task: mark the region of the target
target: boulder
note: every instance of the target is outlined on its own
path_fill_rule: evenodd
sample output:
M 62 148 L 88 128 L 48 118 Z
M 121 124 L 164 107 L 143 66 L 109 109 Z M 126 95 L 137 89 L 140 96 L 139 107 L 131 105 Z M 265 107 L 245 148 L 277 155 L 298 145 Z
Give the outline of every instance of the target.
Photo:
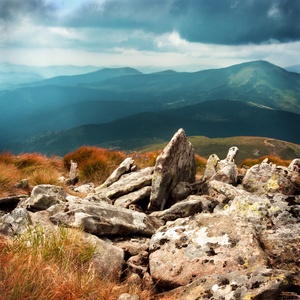
M 18 182 L 13 186 L 20 189 L 27 189 L 29 188 L 29 184 L 27 179 L 22 179 L 22 180 Z
M 192 195 L 187 198 L 187 199 L 177 203 L 172 206 L 168 209 L 151 213 L 150 216 L 157 217 L 165 221 L 169 221 L 178 219 L 179 218 L 188 217 L 200 212 L 203 211 L 203 206 L 205 205 L 207 206 L 209 200 L 200 196 Z
M 300 193 L 300 173 L 296 171 L 297 167 L 297 161 L 292 162 L 291 166 L 288 168 L 276 165 L 272 163 L 268 163 L 266 158 L 261 164 L 254 165 L 250 168 L 246 174 L 242 182 L 243 187 L 248 191 L 252 192 L 263 193 L 267 192 L 276 193 L 281 193 L 287 195 L 294 195 Z
M 118 181 L 112 184 L 108 187 L 102 189 L 96 188 L 96 195 L 99 194 L 108 198 L 114 200 L 121 196 L 125 195 L 140 189 L 146 186 L 150 186 L 152 182 L 152 174 L 154 169 L 153 167 L 149 167 L 139 171 L 128 174 L 123 175 Z
M 135 204 L 139 202 L 144 202 L 146 199 L 148 203 L 149 201 L 149 200 L 151 188 L 150 186 L 146 186 L 136 191 L 120 197 L 114 202 L 114 205 L 120 207 L 128 208 L 131 204 Z M 147 202 L 146 205 L 148 204 Z
M 20 204 L 19 207 L 22 207 L 27 209 L 31 211 L 44 210 L 45 210 L 54 205 L 61 203 L 61 201 L 50 195 L 44 194 L 39 194 L 33 197 L 30 197 L 25 201 Z
M 163 210 L 167 204 L 171 192 L 179 182 L 186 182 L 191 183 L 195 181 L 195 156 L 193 147 L 191 143 L 187 141 L 185 133 L 183 129 L 179 129 L 168 144 L 163 151 L 157 158 L 154 170 L 152 185 L 151 189 L 150 202 L 148 208 L 149 211 Z
M 292 277 L 290 272 L 284 270 L 270 269 L 263 267 L 259 267 L 252 270 L 243 270 L 222 275 L 210 275 L 202 277 L 183 287 L 180 287 L 168 292 L 164 293 L 164 296 L 173 299 L 187 300 L 210 299 L 223 299 L 227 300 L 234 299 L 243 299 L 247 300 L 256 299 L 268 300 L 281 299 L 298 299 L 296 298 L 278 298 L 280 293 L 288 288 L 292 282 Z
M 238 196 L 249 195 L 251 195 L 252 194 L 248 192 L 239 188 L 235 187 L 230 184 L 222 182 L 215 180 L 213 180 L 208 183 L 209 187 L 210 187 L 217 192 L 224 195 L 227 198 L 231 200 Z
M 209 158 L 207 162 L 205 173 L 205 176 L 209 179 L 216 180 L 232 184 L 236 184 L 238 177 L 238 170 L 236 165 L 234 161 L 236 156 L 237 156 L 239 150 L 238 148 L 234 146 L 229 149 L 226 159 L 222 160 L 220 160 L 218 156 L 216 154 L 212 154 Z
M 0 233 L 11 236 L 20 234 L 27 229 L 30 224 L 31 224 L 31 220 L 28 211 L 24 208 L 16 208 L 10 213 L 6 214 L 0 218 Z
M 53 185 L 44 184 L 42 185 L 38 185 L 34 187 L 31 193 L 31 197 L 35 197 L 39 195 L 48 195 L 59 201 L 66 201 L 66 198 L 68 194 L 66 192 L 62 187 Z
M 116 246 L 124 250 L 124 251 L 127 255 L 134 256 L 138 254 L 142 251 L 148 251 L 149 247 L 150 238 L 141 236 L 120 236 L 114 237 L 115 236 L 111 237 L 110 238 L 111 243 Z
M 120 165 L 117 169 L 113 171 L 113 172 L 102 185 L 97 188 L 97 192 L 98 191 L 103 188 L 109 187 L 112 184 L 119 180 L 120 177 L 124 174 L 130 170 L 134 162 L 135 161 L 131 158 L 126 158 Z
M 209 275 L 219 275 L 246 269 L 251 268 L 251 269 L 266 265 L 267 261 L 266 257 L 256 237 L 256 230 L 251 224 L 240 219 L 225 215 L 211 214 L 199 214 L 188 218 L 177 219 L 176 221 L 169 222 L 164 226 L 159 228 L 150 241 L 150 257 L 149 261 L 150 273 L 155 282 L 164 288 L 173 288 L 188 284 L 198 278 Z
M 84 194 L 93 193 L 95 192 L 95 187 L 93 183 L 88 183 L 83 185 L 77 186 L 73 189 L 75 190 L 73 191 Z
M 171 206 L 180 201 L 185 199 L 190 195 L 191 195 L 193 188 L 191 184 L 187 182 L 179 182 L 173 189 L 171 192 L 170 197 L 168 203 Z
M 116 281 L 120 280 L 124 263 L 124 251 L 118 247 L 106 242 L 99 238 L 93 235 L 85 233 L 80 240 L 76 241 L 79 247 L 81 243 L 84 244 L 88 243 L 95 246 L 94 254 L 91 260 L 95 269 L 96 273 L 103 278 L 109 280 L 116 280 Z
M 133 234 L 152 235 L 159 226 L 160 225 L 156 223 L 145 214 L 126 209 L 113 206 L 104 202 L 94 203 L 83 199 L 80 204 L 69 204 L 68 211 L 60 212 L 50 217 L 50 220 L 55 224 L 62 224 L 77 227 L 81 227 L 86 231 L 93 234 L 101 236 L 106 235 L 129 235 Z

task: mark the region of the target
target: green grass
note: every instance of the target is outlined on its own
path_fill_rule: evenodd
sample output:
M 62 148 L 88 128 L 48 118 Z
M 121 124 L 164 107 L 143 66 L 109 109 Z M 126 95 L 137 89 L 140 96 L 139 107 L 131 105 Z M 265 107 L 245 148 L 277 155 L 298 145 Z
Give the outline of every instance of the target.
M 226 158 L 229 148 L 236 146 L 240 149 L 235 162 L 238 164 L 242 163 L 246 159 L 256 159 L 265 156 L 274 155 L 286 160 L 291 160 L 300 156 L 300 145 L 278 140 L 260 137 L 241 137 L 219 138 L 209 138 L 201 136 L 192 136 L 187 138 L 192 144 L 196 154 L 207 159 L 212 154 L 217 154 L 221 160 L 222 159 Z M 159 144 L 154 144 L 140 149 L 141 152 L 147 152 L 162 149 L 168 144 L 166 143 Z

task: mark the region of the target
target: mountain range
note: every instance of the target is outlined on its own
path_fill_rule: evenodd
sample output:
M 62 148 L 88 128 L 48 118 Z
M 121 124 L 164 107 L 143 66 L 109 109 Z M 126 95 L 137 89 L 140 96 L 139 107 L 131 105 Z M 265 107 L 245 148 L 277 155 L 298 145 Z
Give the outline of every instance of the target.
M 288 71 L 265 61 L 255 61 L 225 68 L 201 71 L 192 73 L 168 71 L 146 74 L 132 68 L 102 69 L 85 74 L 69 76 L 61 76 L 24 84 L 14 89 L 0 91 L 0 151 L 8 149 L 16 152 L 37 151 L 50 154 L 63 154 L 83 144 L 104 145 L 129 149 L 160 140 L 169 139 L 178 128 L 183 127 L 188 135 L 203 135 L 208 137 L 249 136 L 262 136 L 280 139 L 300 144 L 299 128 L 300 120 L 300 74 Z

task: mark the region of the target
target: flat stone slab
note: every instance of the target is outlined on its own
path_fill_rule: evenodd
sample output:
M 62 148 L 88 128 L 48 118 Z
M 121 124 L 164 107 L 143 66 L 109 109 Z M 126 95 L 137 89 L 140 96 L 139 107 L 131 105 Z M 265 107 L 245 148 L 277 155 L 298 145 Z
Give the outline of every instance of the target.
M 70 204 L 67 212 L 60 212 L 50 217 L 51 222 L 55 224 L 63 224 L 75 227 L 82 227 L 85 231 L 99 236 L 108 235 L 123 235 L 140 234 L 148 236 L 154 234 L 159 225 L 157 224 L 145 214 L 127 209 L 114 206 L 104 202 L 94 203 L 84 200 L 79 204 Z
M 203 276 L 218 274 L 224 274 L 240 270 L 262 266 L 267 264 L 266 256 L 262 250 L 256 236 L 255 228 L 249 223 L 237 218 L 232 218 L 231 216 L 212 214 L 199 214 L 191 217 L 179 219 L 173 222 L 169 222 L 164 226 L 159 228 L 157 232 L 153 235 L 150 241 L 150 258 L 149 263 L 151 276 L 158 284 L 167 287 L 172 288 L 185 285 Z

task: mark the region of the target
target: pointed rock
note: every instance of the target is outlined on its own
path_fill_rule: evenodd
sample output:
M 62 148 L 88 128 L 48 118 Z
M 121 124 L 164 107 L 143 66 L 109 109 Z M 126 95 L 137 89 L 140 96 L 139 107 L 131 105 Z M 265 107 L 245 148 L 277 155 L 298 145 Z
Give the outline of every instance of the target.
M 186 182 L 191 183 L 195 181 L 195 156 L 193 147 L 191 143 L 187 141 L 185 133 L 183 129 L 179 129 L 168 144 L 163 151 L 157 158 L 154 170 L 149 206 L 148 207 L 149 211 L 163 210 L 167 203 L 171 192 L 176 185 L 180 182 Z

